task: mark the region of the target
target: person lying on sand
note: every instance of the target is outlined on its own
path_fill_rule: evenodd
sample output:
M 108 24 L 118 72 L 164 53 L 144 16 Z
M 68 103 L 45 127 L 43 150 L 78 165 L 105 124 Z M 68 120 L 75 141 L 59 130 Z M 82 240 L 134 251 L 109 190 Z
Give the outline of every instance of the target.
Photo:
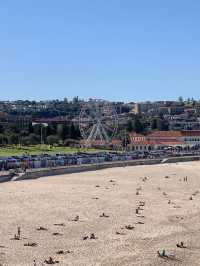
M 83 240 L 89 240 L 87 239 L 93 240 L 98 239 L 93 232 L 92 234 L 91 232 L 90 237 L 89 236 L 85 236 L 84 235 Z
M 136 223 L 136 224 L 143 225 L 146 223 L 139 221 L 137 222 Z
M 135 227 L 130 225 L 126 225 L 125 228 L 125 229 L 129 230 L 133 230 Z
M 60 226 L 64 227 L 66 225 L 63 223 L 55 223 L 54 226 Z
M 166 251 L 164 250 L 160 251 L 162 252 L 158 251 L 157 252 L 158 257 L 162 258 L 163 259 L 170 260 L 174 261 L 181 262 L 181 260 L 177 259 L 174 254 L 170 253 L 172 254 L 166 254 Z
M 125 235 L 125 233 L 117 231 L 116 230 L 116 235 Z
M 56 252 L 57 255 L 61 255 L 68 254 L 72 253 L 72 252 L 68 250 L 66 251 L 60 250 Z
M 48 229 L 44 227 L 41 226 L 36 229 L 38 231 L 47 231 Z
M 55 232 L 51 235 L 56 236 L 62 236 L 62 234 L 57 232 Z
M 102 217 L 109 218 L 109 216 L 104 213 L 103 212 L 101 216 L 100 214 L 101 219 Z
M 49 264 L 56 264 L 60 262 L 58 261 L 53 260 L 53 258 L 51 257 L 49 257 L 49 259 L 44 261 L 44 263 Z
M 161 251 L 163 252 L 157 251 L 158 256 L 161 257 L 167 257 L 166 252 L 167 251 L 163 250 Z
M 37 245 L 37 243 L 33 242 L 34 243 L 30 242 L 32 243 L 29 242 L 27 243 L 25 243 L 24 246 L 29 247 L 36 247 Z

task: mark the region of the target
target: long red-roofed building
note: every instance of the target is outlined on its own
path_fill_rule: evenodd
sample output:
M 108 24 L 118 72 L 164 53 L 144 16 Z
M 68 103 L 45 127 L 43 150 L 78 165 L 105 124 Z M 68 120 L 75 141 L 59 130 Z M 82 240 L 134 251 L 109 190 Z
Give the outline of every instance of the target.
M 197 130 L 193 131 L 189 131 L 184 130 L 186 131 L 155 131 L 146 136 L 134 132 L 129 134 L 130 144 L 131 148 L 134 150 L 138 150 L 142 151 L 159 149 L 165 147 L 182 147 L 182 148 L 195 146 L 196 145 L 200 145 L 200 129 L 198 132 Z

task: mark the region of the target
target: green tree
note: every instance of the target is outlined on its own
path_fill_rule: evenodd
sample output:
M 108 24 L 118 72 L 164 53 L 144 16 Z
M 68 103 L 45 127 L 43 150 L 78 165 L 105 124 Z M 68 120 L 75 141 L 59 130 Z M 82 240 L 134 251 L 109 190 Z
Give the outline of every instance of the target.
M 167 130 L 165 131 L 169 130 L 169 126 L 168 122 L 162 119 L 158 118 L 157 121 L 157 129 L 161 131 L 164 131 Z
M 6 145 L 8 142 L 7 138 L 4 134 L 0 134 L 0 145 Z
M 4 133 L 4 129 L 3 125 L 0 124 L 0 133 Z
M 60 143 L 59 142 L 59 137 L 55 135 L 51 135 L 47 137 L 47 143 L 51 145 L 56 144 Z
M 155 119 L 152 119 L 151 124 L 151 129 L 153 130 L 157 129 L 157 119 L 153 118 Z
M 58 124 L 57 127 L 57 135 L 61 141 L 62 140 L 65 138 L 64 133 L 64 128 L 63 124 Z
M 76 135 L 77 133 L 75 127 L 73 123 L 71 123 L 70 130 L 70 138 L 72 139 L 76 139 L 77 136 Z
M 142 133 L 144 130 L 144 126 L 142 122 L 141 122 L 139 118 L 137 118 L 134 120 L 133 129 L 136 133 Z
M 127 130 L 128 132 L 132 132 L 134 128 L 133 123 L 133 121 L 132 120 L 128 120 L 127 125 Z
M 9 134 L 7 138 L 8 140 L 8 144 L 12 144 L 10 145 L 14 144 L 18 144 L 19 142 L 19 135 L 17 134 L 10 134 L 10 136 Z
M 41 140 L 39 135 L 37 135 L 33 133 L 31 133 L 28 137 L 29 139 L 29 143 L 30 141 L 31 145 L 35 145 L 40 143 Z

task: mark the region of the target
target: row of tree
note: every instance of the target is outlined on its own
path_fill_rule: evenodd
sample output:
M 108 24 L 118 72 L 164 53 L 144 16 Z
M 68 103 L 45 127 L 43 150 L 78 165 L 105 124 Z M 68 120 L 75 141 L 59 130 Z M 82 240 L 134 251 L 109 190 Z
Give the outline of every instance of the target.
M 46 127 L 42 125 L 38 124 L 34 125 L 30 124 L 26 129 L 20 127 L 20 125 L 16 123 L 0 125 L 0 145 L 13 144 L 33 145 L 43 143 L 50 144 L 69 145 L 73 139 L 75 143 L 81 139 L 80 131 L 78 125 L 71 122 L 70 123 L 60 124 L 50 124 Z M 169 128 L 168 122 L 161 116 L 149 119 L 142 115 L 132 115 L 127 121 L 126 125 L 120 128 L 119 128 L 117 137 L 124 141 L 125 134 L 130 132 L 134 132 L 146 134 L 151 130 L 168 130 Z
M 154 130 L 158 130 L 162 131 L 165 130 L 169 130 L 169 124 L 162 116 L 154 118 L 148 119 L 143 116 L 139 116 L 137 115 L 127 121 L 127 131 L 130 132 L 143 133 L 145 134 L 149 132 L 147 131 Z
M 49 125 L 46 127 L 40 124 L 33 126 L 30 123 L 29 128 L 22 130 L 17 126 L 19 125 L 8 125 L 4 126 L 0 125 L 0 145 L 15 144 L 30 145 L 34 145 L 42 143 L 53 144 L 68 145 L 72 139 L 75 140 L 79 140 L 81 137 L 80 132 L 78 126 L 76 126 L 72 123 L 68 123 L 70 124 L 55 124 Z

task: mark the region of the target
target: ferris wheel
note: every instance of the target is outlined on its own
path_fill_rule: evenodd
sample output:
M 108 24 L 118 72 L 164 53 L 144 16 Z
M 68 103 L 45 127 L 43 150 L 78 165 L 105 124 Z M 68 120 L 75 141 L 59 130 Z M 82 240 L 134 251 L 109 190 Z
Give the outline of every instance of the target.
M 109 144 L 112 140 L 112 139 L 115 135 L 118 129 L 118 117 L 115 109 L 113 105 L 102 101 L 97 100 L 95 101 L 91 101 L 84 105 L 80 113 L 79 120 L 79 128 L 86 145 L 90 145 L 94 141 L 98 140 L 103 144 Z

